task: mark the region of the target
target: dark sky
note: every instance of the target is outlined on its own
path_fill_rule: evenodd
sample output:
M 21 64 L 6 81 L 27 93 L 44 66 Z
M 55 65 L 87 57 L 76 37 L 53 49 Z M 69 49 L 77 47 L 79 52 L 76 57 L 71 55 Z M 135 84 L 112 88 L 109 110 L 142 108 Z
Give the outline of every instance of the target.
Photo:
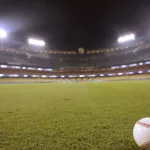
M 8 31 L 9 35 L 8 40 L 13 38 L 18 41 L 25 43 L 27 38 L 31 36 L 44 39 L 50 49 L 69 49 L 67 50 L 76 49 L 79 47 L 83 47 L 86 49 L 93 49 L 98 48 L 109 47 L 117 42 L 117 38 L 118 36 L 128 32 L 134 32 L 139 36 L 147 34 L 148 25 L 150 24 L 149 20 L 150 14 L 150 0 L 85 0 L 25 0 L 27 1 L 19 0 L 0 0 L 0 26 Z

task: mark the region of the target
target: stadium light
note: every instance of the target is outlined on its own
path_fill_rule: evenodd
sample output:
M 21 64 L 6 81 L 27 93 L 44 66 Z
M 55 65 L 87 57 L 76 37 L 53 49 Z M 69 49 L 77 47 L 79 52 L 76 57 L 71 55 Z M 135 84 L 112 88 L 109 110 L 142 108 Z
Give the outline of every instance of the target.
M 121 43 L 127 42 L 133 40 L 135 40 L 135 35 L 133 34 L 128 34 L 130 35 L 126 35 L 122 37 L 120 37 L 118 38 L 118 42 Z
M 86 76 L 84 75 L 79 75 L 79 77 L 83 78 L 84 77 Z
M 0 77 L 3 77 L 4 75 L 5 74 L 0 74 Z
M 31 39 L 32 38 L 28 39 L 28 44 L 38 46 L 45 46 L 45 42 L 41 40 Z
M 0 38 L 3 39 L 7 37 L 7 32 L 5 30 L 1 29 L 0 30 Z

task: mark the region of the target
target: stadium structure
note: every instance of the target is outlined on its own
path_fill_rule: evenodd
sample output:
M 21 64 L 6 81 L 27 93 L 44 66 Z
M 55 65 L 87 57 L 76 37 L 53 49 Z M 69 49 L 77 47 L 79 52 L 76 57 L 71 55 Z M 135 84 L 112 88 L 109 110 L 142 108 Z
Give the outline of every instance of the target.
M 124 77 L 139 76 L 144 75 L 149 78 L 150 70 L 150 41 L 148 35 L 144 37 L 140 37 L 133 41 L 127 42 L 122 44 L 118 44 L 110 48 L 91 50 L 84 50 L 84 48 L 80 48 L 77 50 L 66 51 L 46 50 L 43 48 L 34 47 L 27 45 L 22 45 L 16 48 L 9 48 L 5 46 L 0 48 L 0 78 L 27 78 L 48 79 L 56 81 L 65 81 L 63 80 L 72 81 L 78 81 L 82 80 L 84 81 L 97 80 L 101 80 L 105 79 L 109 80 L 117 78 L 124 79 Z
M 6 32 L 0 30 L 0 108 L 0 149 L 5 149 L 9 150 L 18 149 L 30 149 L 67 150 L 99 149 L 134 150 L 145 148 L 149 144 L 138 144 L 137 146 L 133 137 L 133 129 L 138 120 L 146 117 L 150 115 L 149 105 L 150 93 L 149 95 L 150 81 L 150 67 L 150 37 L 148 36 L 137 38 L 132 34 L 118 38 L 118 43 L 110 48 L 90 50 L 82 48 L 74 50 L 47 50 L 45 41 L 38 39 L 29 39 L 28 44 L 19 44 L 19 41 L 12 42 L 8 40 L 12 38 L 4 39 L 7 35 Z M 142 137 L 146 137 L 144 132 L 142 128 L 141 133 Z M 123 80 L 137 80 L 135 81 L 125 81 Z M 136 81 L 140 79 L 146 81 Z M 36 84 L 38 83 L 47 83 L 45 84 Z M 104 81 L 111 81 L 109 82 L 102 82 Z

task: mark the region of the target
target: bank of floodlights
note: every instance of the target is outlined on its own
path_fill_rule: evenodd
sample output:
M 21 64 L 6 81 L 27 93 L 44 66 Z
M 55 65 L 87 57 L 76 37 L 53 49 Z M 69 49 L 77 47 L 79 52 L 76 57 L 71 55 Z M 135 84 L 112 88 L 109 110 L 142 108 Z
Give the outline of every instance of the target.
M 118 43 L 124 43 L 130 41 L 135 40 L 135 34 L 129 34 L 118 38 Z
M 30 38 L 29 37 L 28 42 L 29 45 L 39 46 L 43 47 L 41 46 L 45 46 L 45 42 L 43 40 L 39 40 Z

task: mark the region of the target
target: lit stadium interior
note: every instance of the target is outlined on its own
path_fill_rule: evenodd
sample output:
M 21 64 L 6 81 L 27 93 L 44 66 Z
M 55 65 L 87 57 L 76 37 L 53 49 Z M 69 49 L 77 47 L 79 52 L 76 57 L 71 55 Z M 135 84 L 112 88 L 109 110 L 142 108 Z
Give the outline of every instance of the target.
M 60 2 L 45 1 L 39 0 L 31 2 L 27 0 L 24 2 L 15 0 L 11 1 L 5 0 L 6 5 L 0 4 L 0 150 L 137 150 L 141 149 L 145 150 L 150 147 L 150 111 L 149 107 L 150 101 L 150 45 L 149 18 L 148 14 L 149 10 L 149 5 L 138 2 L 133 4 L 117 0 L 112 2 L 101 2 L 97 0 L 91 2 L 87 1 L 86 2 L 74 0 Z
M 23 46 L 15 49 L 13 48 L 8 48 L 3 46 L 0 50 L 0 66 L 1 70 L 0 78 L 37 78 L 54 79 L 60 81 L 67 79 L 72 81 L 85 80 L 87 81 L 93 79 L 102 80 L 111 77 L 111 80 L 117 76 L 121 76 L 127 78 L 133 76 L 133 77 L 138 76 L 146 75 L 148 77 L 150 70 L 150 55 L 149 51 L 150 45 L 149 37 L 143 37 L 132 40 L 128 41 L 120 45 L 119 44 L 115 47 L 103 49 L 91 50 L 84 50 L 84 48 L 80 48 L 77 50 L 72 51 L 46 50 L 43 45 L 38 45 L 38 41 L 35 41 L 31 39 L 29 45 Z M 31 45 L 33 41 L 33 46 Z

